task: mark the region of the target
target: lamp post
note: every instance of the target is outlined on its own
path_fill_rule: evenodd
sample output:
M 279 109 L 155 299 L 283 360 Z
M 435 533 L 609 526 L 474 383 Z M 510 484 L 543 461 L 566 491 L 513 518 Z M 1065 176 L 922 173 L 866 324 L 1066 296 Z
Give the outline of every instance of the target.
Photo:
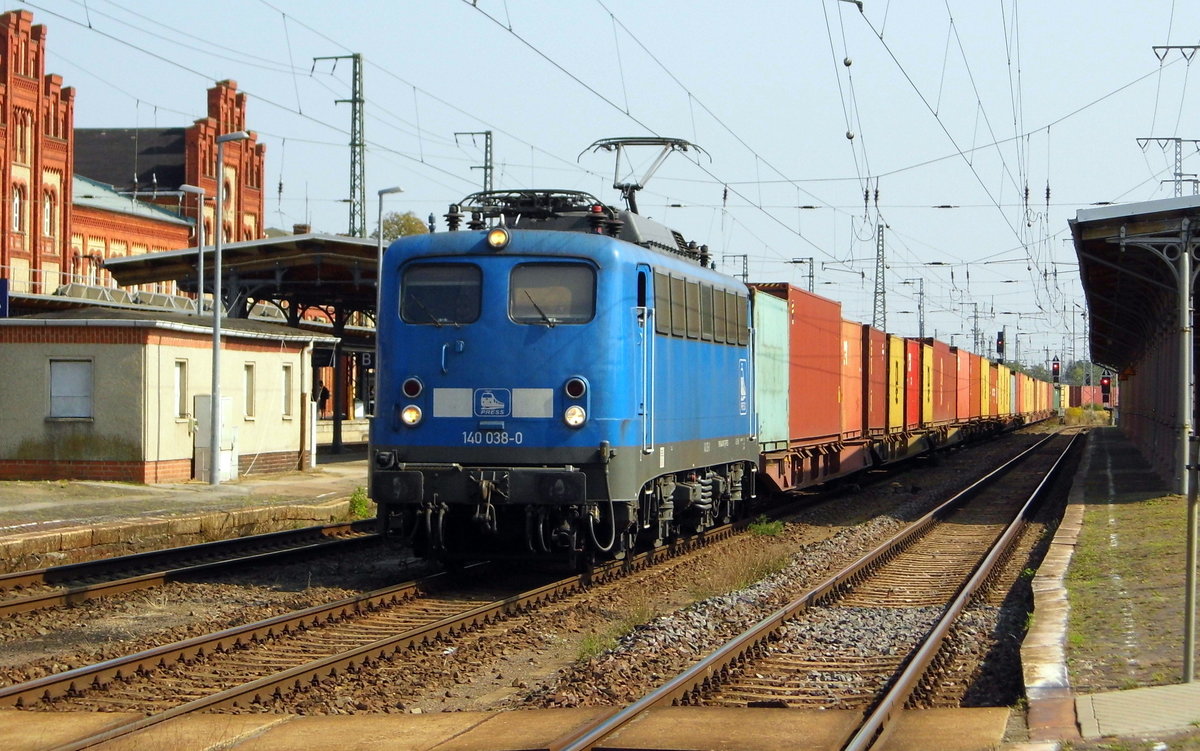
M 223 165 L 224 161 L 224 143 L 250 138 L 250 133 L 243 130 L 217 136 L 215 140 L 217 151 L 217 184 L 215 208 L 214 269 L 214 286 L 212 361 L 210 461 L 210 485 L 220 485 L 220 433 L 221 421 L 220 408 L 220 346 L 222 306 L 222 260 L 224 185 Z
M 377 239 L 376 303 L 375 308 L 375 336 L 374 373 L 378 373 L 380 365 L 379 344 L 379 328 L 381 301 L 383 263 L 384 245 L 382 221 L 384 196 L 404 192 L 399 185 L 378 190 Z M 378 390 L 378 384 L 372 380 L 372 414 L 374 414 Z
M 203 216 L 203 211 L 206 192 L 203 188 L 184 183 L 180 188 L 183 193 L 196 195 L 198 200 L 197 219 L 197 240 L 198 250 L 197 273 L 198 277 L 197 284 L 197 294 L 196 309 L 197 315 L 202 315 L 202 301 L 204 285 L 204 250 L 205 238 Z

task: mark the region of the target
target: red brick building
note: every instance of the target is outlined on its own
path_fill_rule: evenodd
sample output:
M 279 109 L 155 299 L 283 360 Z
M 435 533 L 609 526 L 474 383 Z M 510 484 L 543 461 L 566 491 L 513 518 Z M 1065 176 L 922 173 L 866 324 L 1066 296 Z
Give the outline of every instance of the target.
M 74 88 L 63 88 L 61 76 L 44 74 L 46 27 L 33 25 L 29 11 L 14 11 L 0 15 L 0 129 L 3 139 L 3 157 L 0 161 L 0 186 L 4 209 L 0 214 L 0 265 L 12 291 L 55 289 L 69 266 L 68 242 L 72 204 Z
M 215 222 L 213 203 L 217 186 L 215 137 L 224 133 L 246 130 L 246 97 L 232 80 L 218 82 L 207 94 L 207 116 L 186 127 L 74 129 L 74 88 L 63 87 L 61 76 L 44 74 L 47 27 L 33 24 L 32 13 L 21 10 L 0 14 L 0 129 L 0 196 L 6 209 L 0 212 L 0 278 L 8 279 L 10 294 L 49 295 L 70 282 L 112 287 L 112 281 L 100 266 L 105 259 L 194 246 L 193 224 L 197 214 L 197 197 L 180 193 L 181 184 L 203 187 L 209 199 L 204 211 L 207 238 L 214 237 Z M 228 242 L 263 237 L 263 184 L 265 149 L 252 133 L 249 139 L 224 145 L 225 215 L 219 223 Z M 162 283 L 152 291 L 172 293 L 173 283 Z M 80 177 L 87 197 L 74 195 Z

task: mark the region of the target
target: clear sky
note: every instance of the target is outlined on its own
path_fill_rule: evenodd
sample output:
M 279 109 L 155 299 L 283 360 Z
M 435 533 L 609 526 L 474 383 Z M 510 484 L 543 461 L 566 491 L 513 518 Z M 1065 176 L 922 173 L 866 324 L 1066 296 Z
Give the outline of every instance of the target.
M 267 148 L 265 225 L 286 228 L 303 221 L 326 233 L 348 231 L 350 107 L 351 64 L 313 58 L 362 53 L 364 64 L 367 214 L 373 231 L 380 189 L 400 185 L 405 193 L 385 197 L 385 209 L 441 218 L 449 204 L 482 187 L 483 140 L 463 133 L 493 131 L 495 188 L 574 188 L 616 204 L 613 157 L 587 148 L 602 137 L 657 135 L 687 139 L 704 150 L 672 155 L 639 195 L 640 209 L 712 249 L 722 271 L 756 280 L 807 284 L 810 258 L 818 293 L 842 302 L 845 318 L 872 322 L 877 225 L 885 225 L 887 330 L 902 336 L 918 335 L 918 289 L 924 288 L 925 333 L 970 348 L 976 309 L 989 353 L 998 329 L 1007 326 L 1010 359 L 1020 339 L 1022 360 L 1039 363 L 1054 355 L 1083 355 L 1082 295 L 1067 219 L 1097 203 L 1141 201 L 1174 196 L 1174 143 L 1138 139 L 1200 139 L 1190 49 L 1158 49 L 1200 43 L 1200 3 L 1182 0 L 941 0 L 844 0 L 735 2 L 712 0 L 380 0 L 334 3 L 307 0 L 119 1 L 44 0 L 7 6 L 27 9 L 49 30 L 46 69 L 77 89 L 76 127 L 181 127 L 205 115 L 205 90 L 218 80 L 233 79 L 248 96 L 248 124 Z M 622 179 L 640 178 L 655 153 L 645 150 L 623 165 Z M 1196 143 L 1183 142 L 1183 173 L 1200 172 Z

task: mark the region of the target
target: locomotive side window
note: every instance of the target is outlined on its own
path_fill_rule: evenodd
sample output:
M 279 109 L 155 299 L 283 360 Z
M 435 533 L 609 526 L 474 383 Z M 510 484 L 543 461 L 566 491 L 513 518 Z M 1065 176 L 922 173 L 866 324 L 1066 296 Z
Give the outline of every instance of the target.
M 714 291 L 712 287 L 707 285 L 701 285 L 700 309 L 701 337 L 704 341 L 713 341 L 713 295 Z
M 745 346 L 749 344 L 749 328 L 747 318 L 748 298 L 739 294 L 736 298 L 738 330 L 737 343 L 741 346 Z
M 724 343 L 726 334 L 725 292 L 721 290 L 714 290 L 714 337 L 716 342 L 720 343 Z
M 726 342 L 730 344 L 737 344 L 738 340 L 738 297 L 736 293 L 726 292 L 725 295 L 727 329 L 726 334 Z
M 422 264 L 409 267 L 403 274 L 400 313 L 406 323 L 435 325 L 471 323 L 479 319 L 481 304 L 481 271 L 477 266 L 465 264 Z
M 657 334 L 669 335 L 671 331 L 670 279 L 667 275 L 656 272 L 654 289 L 655 295 L 655 309 L 656 330 Z
M 694 339 L 700 337 L 700 305 L 699 301 L 700 293 L 700 285 L 695 282 L 687 282 L 685 294 L 686 314 L 686 334 L 688 338 Z
M 686 332 L 685 280 L 672 276 L 670 280 L 671 286 L 671 335 L 683 337 Z
M 581 264 L 556 264 L 540 263 L 515 266 L 511 272 L 509 290 L 509 316 L 516 323 L 549 325 L 585 323 L 593 319 L 595 306 L 595 272 L 591 267 Z

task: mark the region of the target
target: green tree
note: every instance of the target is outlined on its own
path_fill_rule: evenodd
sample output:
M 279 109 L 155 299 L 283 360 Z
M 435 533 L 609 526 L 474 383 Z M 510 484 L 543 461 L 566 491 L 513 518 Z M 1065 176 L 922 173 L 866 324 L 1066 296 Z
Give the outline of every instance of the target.
M 390 212 L 382 217 L 383 240 L 387 243 L 404 236 L 429 233 L 425 223 L 411 211 L 402 213 Z M 377 237 L 378 233 L 373 233 L 372 237 Z

